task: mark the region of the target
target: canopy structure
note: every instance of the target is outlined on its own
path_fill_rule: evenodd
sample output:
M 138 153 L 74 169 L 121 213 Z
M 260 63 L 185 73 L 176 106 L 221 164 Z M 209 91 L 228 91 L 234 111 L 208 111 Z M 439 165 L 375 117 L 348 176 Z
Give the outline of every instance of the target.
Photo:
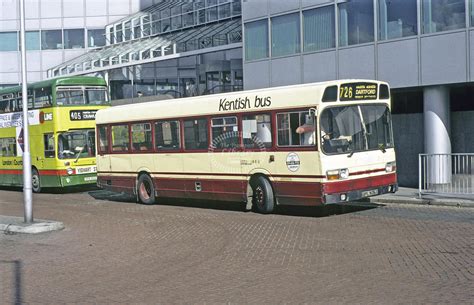
M 236 43 L 240 46 L 242 40 L 241 17 L 241 0 L 222 0 L 216 1 L 194 0 L 172 0 L 170 1 L 162 1 L 148 8 L 108 25 L 105 30 L 107 46 L 99 49 L 95 49 L 91 51 L 48 70 L 48 78 L 69 75 L 87 74 L 121 67 L 162 60 L 189 52 L 200 53 L 205 53 L 205 49 Z

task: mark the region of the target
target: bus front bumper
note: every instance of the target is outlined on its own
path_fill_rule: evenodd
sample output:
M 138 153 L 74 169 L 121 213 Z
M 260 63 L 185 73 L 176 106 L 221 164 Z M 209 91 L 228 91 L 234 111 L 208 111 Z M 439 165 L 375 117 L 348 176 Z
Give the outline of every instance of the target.
M 73 175 L 60 176 L 60 182 L 61 186 L 65 187 L 70 186 L 83 185 L 92 184 L 96 184 L 97 178 L 97 176 L 94 172 L 93 174 Z
M 351 191 L 332 194 L 328 194 L 324 195 L 324 199 L 323 200 L 325 204 L 331 204 L 346 203 L 352 201 L 356 201 L 361 199 L 384 194 L 391 193 L 395 193 L 398 189 L 397 183 L 392 185 L 384 186 L 362 190 L 357 190 Z
M 364 178 L 351 180 L 323 183 L 323 196 L 322 200 L 324 204 L 330 204 L 345 203 L 379 195 L 396 192 L 398 189 L 397 179 L 395 173 L 392 173 L 383 175 Z

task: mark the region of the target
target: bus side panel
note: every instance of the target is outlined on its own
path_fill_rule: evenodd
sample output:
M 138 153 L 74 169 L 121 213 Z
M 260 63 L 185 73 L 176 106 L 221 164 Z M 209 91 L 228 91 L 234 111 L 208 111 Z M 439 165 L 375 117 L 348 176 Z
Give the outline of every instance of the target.
M 159 177 L 154 179 L 155 184 L 157 189 L 158 197 L 181 198 L 185 198 L 185 192 L 184 183 L 183 179 L 177 179 L 171 178 Z
M 123 192 L 129 194 L 134 194 L 136 178 L 132 176 L 126 176 L 110 175 L 102 174 L 98 176 L 98 187 L 108 190 L 116 192 Z
M 320 182 L 305 182 L 283 181 L 272 181 L 273 185 L 278 204 L 283 205 L 293 205 L 314 206 L 322 204 L 322 190 Z

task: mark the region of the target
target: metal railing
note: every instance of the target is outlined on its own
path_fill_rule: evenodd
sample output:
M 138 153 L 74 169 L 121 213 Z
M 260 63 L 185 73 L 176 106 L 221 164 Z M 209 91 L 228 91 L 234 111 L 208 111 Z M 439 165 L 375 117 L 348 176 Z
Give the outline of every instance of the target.
M 474 153 L 454 153 L 450 154 L 419 154 L 419 197 L 423 194 L 433 194 L 472 195 L 474 196 Z

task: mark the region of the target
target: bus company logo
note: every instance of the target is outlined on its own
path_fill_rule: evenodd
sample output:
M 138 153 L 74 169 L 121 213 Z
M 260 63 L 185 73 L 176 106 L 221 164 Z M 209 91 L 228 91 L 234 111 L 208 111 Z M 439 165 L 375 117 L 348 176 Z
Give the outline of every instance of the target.
M 300 167 L 300 161 L 299 156 L 295 153 L 289 153 L 287 156 L 286 160 L 286 164 L 289 171 L 294 172 L 298 171 Z
M 249 97 L 241 98 L 237 98 L 233 100 L 228 100 L 225 98 L 220 99 L 219 106 L 219 111 L 227 111 L 244 110 L 254 108 L 271 107 L 271 96 L 263 97 L 259 97 L 258 95 L 253 99 L 253 103 L 251 103 L 251 99 Z
M 262 156 L 263 155 L 255 154 L 255 150 L 260 152 L 267 151 L 264 142 L 256 136 L 246 139 L 245 147 L 251 147 L 249 150 L 241 149 L 239 142 L 242 137 L 242 132 L 236 131 L 232 131 L 228 132 L 225 132 L 214 139 L 211 144 L 208 151 L 211 163 L 212 169 L 218 171 L 228 173 L 241 173 L 241 166 L 254 166 L 260 164 Z M 240 157 L 232 158 L 227 155 L 229 153 L 237 153 L 238 152 Z
M 45 122 L 46 121 L 52 121 L 53 119 L 53 113 L 44 113 L 42 110 L 39 115 L 39 119 L 41 124 Z

